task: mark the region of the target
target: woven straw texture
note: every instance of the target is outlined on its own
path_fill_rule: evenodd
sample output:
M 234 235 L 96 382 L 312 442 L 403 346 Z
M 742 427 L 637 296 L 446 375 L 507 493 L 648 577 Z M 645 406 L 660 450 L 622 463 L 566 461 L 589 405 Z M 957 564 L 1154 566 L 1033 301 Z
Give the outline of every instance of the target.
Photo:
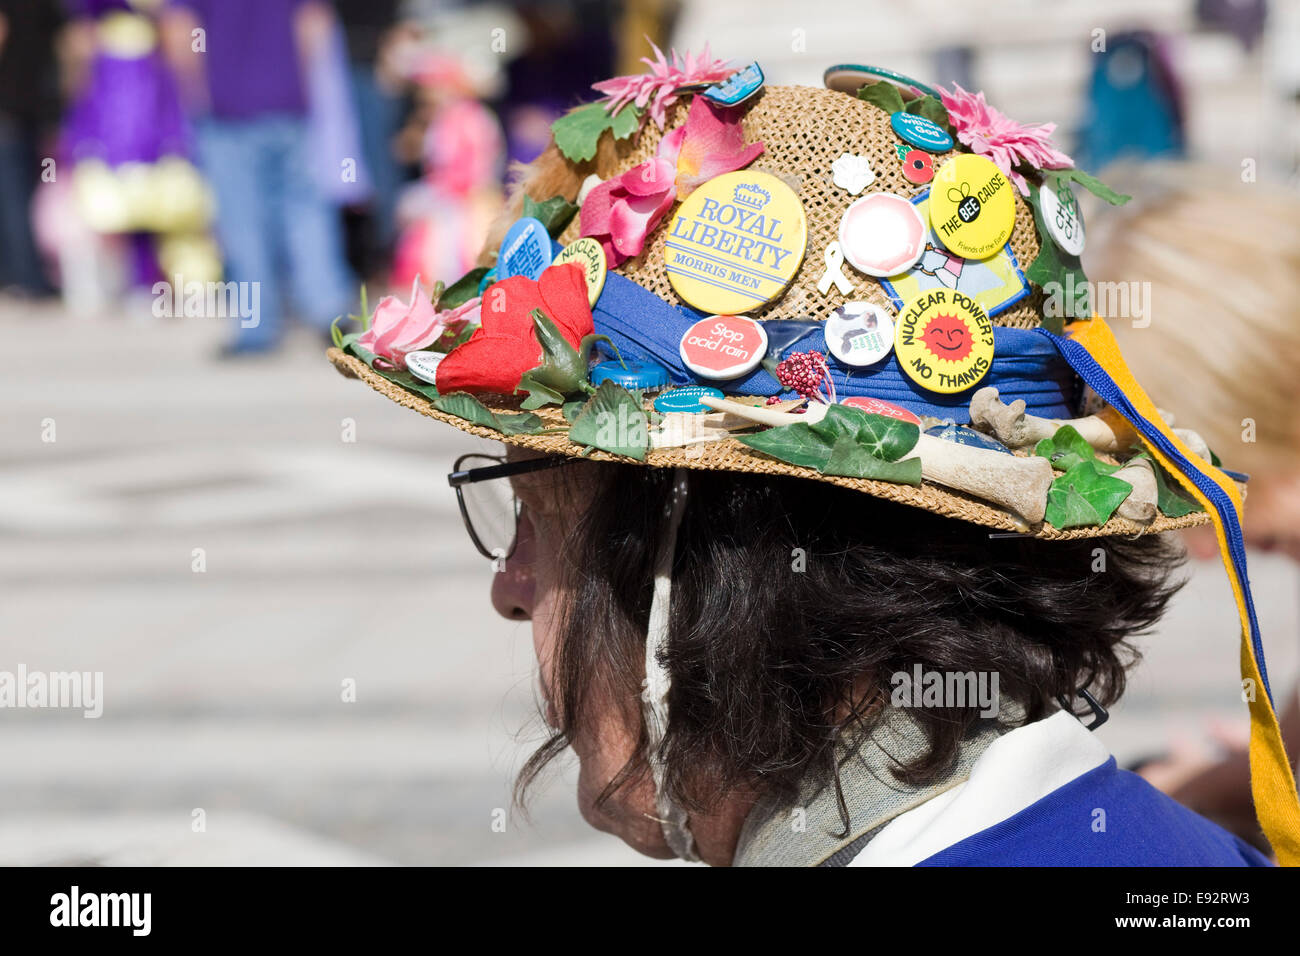
M 833 286 L 825 297 L 815 288 L 825 269 L 824 249 L 837 238 L 840 221 L 849 204 L 870 193 L 890 192 L 911 198 L 930 187 L 913 185 L 904 177 L 895 146 L 903 142 L 891 130 L 889 113 L 847 94 L 821 88 L 768 86 L 743 117 L 747 142 L 764 142 L 765 150 L 747 169 L 769 173 L 786 182 L 801 200 L 808 220 L 808 246 L 803 265 L 781 298 L 746 314 L 758 319 L 823 318 L 845 301 L 871 301 L 894 311 L 880 283 L 845 264 L 843 271 L 856 287 L 845 297 Z M 665 266 L 664 243 L 672 218 L 671 212 L 650 235 L 642 255 L 619 266 L 618 272 L 671 302 L 681 301 L 670 283 Z M 856 197 L 833 184 L 832 165 L 844 152 L 868 157 L 877 179 Z M 1016 221 L 1010 245 L 1023 271 L 1039 253 L 1039 242 L 1031 208 L 1016 192 Z M 631 149 L 618 151 L 618 163 L 596 170 L 607 179 L 654 156 L 663 134 L 648 119 Z M 1031 295 L 993 318 L 993 324 L 1031 329 L 1041 324 L 1042 291 L 1033 288 Z M 665 132 L 685 122 L 688 110 L 680 103 L 670 114 Z M 580 236 L 580 225 L 577 216 L 559 240 L 566 245 Z M 953 153 L 944 153 L 934 156 L 936 168 Z
M 731 438 L 685 448 L 649 450 L 645 464 L 652 467 L 673 467 L 792 476 L 825 482 L 1006 532 L 1019 532 L 1043 539 L 1070 539 L 1147 534 L 1175 530 L 1209 522 L 1207 514 L 1199 513 L 1175 519 L 1161 515 L 1147 527 L 1115 516 L 1104 526 L 1061 531 L 1046 525 L 1031 529 L 1010 514 L 971 497 L 925 481 L 919 487 L 876 481 L 823 475 L 813 469 L 795 466 L 768 457 Z M 343 375 L 358 378 L 394 402 L 473 435 L 553 455 L 583 456 L 584 450 L 562 434 L 504 436 L 493 430 L 439 411 L 425 398 L 410 392 L 380 376 L 356 358 L 331 347 L 327 357 Z M 495 413 L 519 412 L 521 399 L 512 396 L 480 395 L 481 402 Z M 548 425 L 565 426 L 558 407 L 548 407 L 535 411 Z M 594 450 L 584 455 L 589 460 L 637 463 L 631 459 Z

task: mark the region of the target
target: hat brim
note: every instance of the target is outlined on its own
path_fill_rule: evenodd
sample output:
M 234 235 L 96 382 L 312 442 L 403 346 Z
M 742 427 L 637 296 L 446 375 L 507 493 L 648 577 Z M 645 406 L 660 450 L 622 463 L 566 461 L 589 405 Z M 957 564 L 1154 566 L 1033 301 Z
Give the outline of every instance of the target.
M 588 460 L 618 462 L 661 468 L 680 468 L 799 477 L 831 484 L 996 530 L 1049 540 L 1066 540 L 1116 536 L 1130 537 L 1167 532 L 1209 523 L 1208 513 L 1199 512 L 1176 518 L 1161 514 L 1145 525 L 1115 515 L 1105 525 L 1061 530 L 1045 523 L 1029 528 L 1009 513 L 970 496 L 927 481 L 917 486 L 823 474 L 811 468 L 796 466 L 770 458 L 731 438 L 679 448 L 650 449 L 644 462 L 598 450 L 589 450 L 568 440 L 565 434 L 508 435 L 440 411 L 426 398 L 409 391 L 378 374 L 360 360 L 332 347 L 326 356 L 342 375 L 360 380 L 395 403 L 475 436 L 551 455 L 581 456 Z M 494 413 L 519 413 L 521 397 L 500 395 L 478 395 L 479 400 Z M 558 407 L 547 407 L 533 411 L 549 425 L 566 426 Z

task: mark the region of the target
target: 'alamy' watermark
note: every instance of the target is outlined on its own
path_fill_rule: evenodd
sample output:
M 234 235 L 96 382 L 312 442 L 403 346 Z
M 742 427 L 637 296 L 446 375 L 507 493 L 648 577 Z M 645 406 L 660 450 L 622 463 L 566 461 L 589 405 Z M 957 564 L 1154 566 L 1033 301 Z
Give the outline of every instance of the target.
M 1095 314 L 1106 320 L 1131 319 L 1134 328 L 1144 328 L 1150 325 L 1151 301 L 1151 283 L 1134 281 L 1122 282 L 1076 280 L 1074 273 L 1067 273 L 1064 282 L 1048 282 L 1042 286 L 1045 294 L 1043 314 L 1050 318 L 1089 319 Z
M 16 672 L 0 670 L 0 709 L 81 709 L 86 719 L 100 718 L 103 711 L 103 672 L 58 672 L 28 671 L 26 665 L 20 663 Z
M 260 323 L 260 282 L 244 282 L 184 281 L 182 276 L 176 275 L 173 282 L 161 281 L 155 283 L 152 288 L 153 299 L 152 312 L 155 317 L 220 318 L 238 317 L 242 328 L 256 328 Z
M 68 893 L 57 893 L 51 896 L 50 925 L 54 927 L 118 927 L 131 928 L 133 936 L 149 936 L 151 931 L 151 892 L 106 893 L 81 892 L 79 885 L 73 885 Z
M 919 663 L 914 665 L 911 672 L 897 671 L 891 677 L 891 704 L 898 707 L 959 707 L 978 706 L 980 716 L 988 718 L 999 714 L 999 676 L 997 672 L 953 671 L 925 671 Z

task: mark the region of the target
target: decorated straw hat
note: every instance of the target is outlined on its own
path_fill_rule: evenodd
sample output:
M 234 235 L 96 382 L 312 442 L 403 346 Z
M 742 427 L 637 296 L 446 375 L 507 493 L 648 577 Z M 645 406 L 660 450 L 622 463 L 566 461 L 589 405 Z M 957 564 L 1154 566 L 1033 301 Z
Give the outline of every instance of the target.
M 604 97 L 557 120 L 551 145 L 526 171 L 477 268 L 405 303 L 386 298 L 357 332 L 337 335 L 330 362 L 401 405 L 474 435 L 550 455 L 676 468 L 793 476 L 836 485 L 1006 533 L 1049 539 L 1152 534 L 1212 521 L 1217 527 L 1243 620 L 1243 676 L 1262 684 L 1262 650 L 1246 578 L 1239 519 L 1245 476 L 1226 471 L 1195 432 L 1174 427 L 1128 373 L 1105 322 L 1092 314 L 1082 259 L 1087 238 L 1074 189 L 1087 189 L 1112 204 L 1127 200 L 1081 170 L 1051 142 L 1052 124 L 1019 124 L 965 89 L 937 90 L 887 70 L 853 64 L 831 67 L 820 88 L 766 85 L 757 63 L 738 70 L 711 58 L 657 56 L 646 75 L 595 84 Z M 1281 858 L 1300 853 L 1300 811 L 1267 693 L 1252 704 L 1255 793 L 1267 834 Z

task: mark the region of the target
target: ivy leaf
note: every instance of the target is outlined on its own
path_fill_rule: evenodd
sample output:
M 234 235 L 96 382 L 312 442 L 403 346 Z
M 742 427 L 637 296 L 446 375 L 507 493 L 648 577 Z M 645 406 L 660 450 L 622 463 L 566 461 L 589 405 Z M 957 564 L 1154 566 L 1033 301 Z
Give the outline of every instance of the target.
M 440 396 L 435 385 L 424 381 L 404 370 L 389 371 L 371 366 L 374 371 L 386 379 L 410 391 L 432 400 L 437 400 Z
M 919 439 L 919 425 L 841 405 L 831 405 L 822 421 L 811 427 L 837 439 L 842 436 L 850 438 L 857 444 L 865 448 L 871 455 L 887 462 L 895 462 L 914 449 Z
M 1052 437 L 1040 440 L 1035 447 L 1034 452 L 1037 456 L 1047 458 L 1057 471 L 1068 471 L 1084 461 L 1093 461 L 1103 474 L 1111 474 L 1120 467 L 1096 460 L 1095 451 L 1073 426 L 1067 425 L 1059 427 Z
M 1203 506 L 1185 495 L 1181 487 L 1157 461 L 1148 452 L 1142 452 L 1134 456 L 1133 460 L 1141 458 L 1150 461 L 1154 471 L 1157 488 L 1157 504 L 1160 512 L 1170 517 L 1179 517 L 1203 511 Z
M 488 427 L 507 435 L 524 434 L 534 434 L 544 429 L 544 422 L 538 416 L 525 413 L 502 415 L 495 414 L 471 394 L 464 392 L 455 392 L 444 396 L 439 396 L 431 403 L 439 410 L 472 423 Z
M 834 438 L 815 431 L 808 424 L 800 422 L 775 427 L 750 435 L 739 436 L 738 440 L 743 444 L 790 464 L 822 470 L 830 459 L 834 445 Z
M 553 238 L 557 238 L 579 210 L 579 206 L 558 195 L 552 197 L 542 202 L 537 202 L 525 194 L 523 205 L 522 216 L 538 219 Z
M 892 83 L 881 81 L 865 85 L 858 90 L 857 98 L 873 105 L 889 114 L 904 110 L 904 103 L 900 92 Z
M 570 442 L 644 461 L 649 443 L 649 425 L 640 401 L 631 393 L 607 379 L 596 390 L 594 394 L 574 419 L 569 431 Z
M 1122 205 L 1128 202 L 1132 197 L 1118 192 L 1107 186 L 1095 177 L 1082 170 L 1072 168 L 1051 171 L 1061 179 L 1077 183 L 1111 205 Z
M 886 481 L 903 484 L 920 485 L 922 480 L 921 460 L 915 457 L 902 461 L 887 461 L 872 454 L 867 447 L 847 436 L 841 434 L 834 442 L 829 459 L 821 471 L 825 474 Z
M 609 129 L 615 139 L 625 139 L 640 128 L 641 112 L 635 105 L 628 104 L 611 117 L 602 102 L 593 102 L 569 112 L 555 121 L 551 128 L 556 145 L 564 156 L 574 162 L 587 162 L 595 156 L 601 134 Z
M 476 267 L 443 291 L 438 301 L 438 308 L 445 310 L 457 307 L 478 296 L 478 288 L 483 278 L 488 272 L 487 267 Z
M 1092 307 L 1090 289 L 1079 258 L 1068 254 L 1058 248 L 1048 231 L 1041 212 L 1038 187 L 1030 183 L 1029 201 L 1033 212 L 1040 242 L 1039 254 L 1025 271 L 1026 278 L 1047 292 L 1048 299 L 1044 304 L 1043 326 L 1058 335 L 1063 331 L 1066 317 L 1085 318 L 1090 317 Z M 1066 301 L 1067 294 L 1072 295 L 1074 301 Z
M 906 104 L 904 108 L 906 112 L 920 116 L 934 123 L 951 134 L 950 116 L 940 100 L 928 93 L 923 96 L 912 100 Z
M 823 420 L 814 424 L 798 422 L 737 438 L 744 444 L 790 464 L 813 468 L 824 473 L 920 485 L 920 459 L 897 460 L 914 449 L 919 437 L 919 426 L 840 405 L 831 405 Z
M 587 403 L 583 400 L 579 399 L 565 402 L 562 407 L 562 414 L 565 420 L 571 424 Z
M 1095 460 L 1084 460 L 1055 479 L 1048 491 L 1046 518 L 1052 525 L 1061 530 L 1073 527 L 1105 524 L 1117 508 L 1133 492 L 1129 482 L 1101 473 Z

